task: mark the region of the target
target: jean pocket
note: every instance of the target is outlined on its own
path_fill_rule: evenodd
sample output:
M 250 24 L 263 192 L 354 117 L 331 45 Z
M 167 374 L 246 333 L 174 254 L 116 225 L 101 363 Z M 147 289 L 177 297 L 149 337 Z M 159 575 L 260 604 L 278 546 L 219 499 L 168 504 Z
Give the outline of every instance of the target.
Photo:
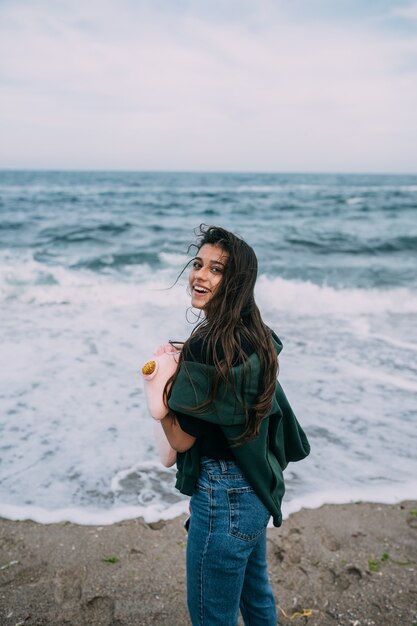
M 233 536 L 246 541 L 251 541 L 257 538 L 265 529 L 268 523 L 270 516 L 269 511 L 261 501 L 253 489 L 249 486 L 228 489 L 227 493 L 228 497 L 230 521 L 229 522 L 229 533 Z

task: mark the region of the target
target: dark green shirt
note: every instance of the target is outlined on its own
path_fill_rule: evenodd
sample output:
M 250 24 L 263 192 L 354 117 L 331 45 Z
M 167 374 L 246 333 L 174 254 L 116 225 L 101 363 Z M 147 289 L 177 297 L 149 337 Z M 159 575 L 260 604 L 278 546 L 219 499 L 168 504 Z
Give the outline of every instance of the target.
M 233 447 L 233 454 L 238 465 L 257 494 L 272 514 L 274 526 L 280 526 L 282 521 L 281 503 L 285 490 L 283 471 L 289 462 L 301 460 L 309 454 L 310 448 L 307 438 L 295 416 L 278 380 L 270 412 L 262 421 L 258 437 L 241 445 Z M 258 355 L 253 351 L 245 364 L 239 363 L 232 367 L 227 382 L 222 382 L 213 402 L 203 410 L 196 409 L 209 396 L 214 374 L 214 366 L 207 363 L 195 362 L 190 355 L 185 354 L 168 402 L 170 409 L 210 423 L 219 426 L 229 445 L 235 442 L 245 430 L 246 414 L 244 407 L 252 405 L 257 397 L 261 373 Z M 200 451 L 198 441 L 186 452 L 177 454 L 177 477 L 176 486 L 183 494 L 192 495 L 200 472 Z M 272 337 L 278 355 L 283 345 L 274 333 Z M 233 389 L 240 390 L 236 394 Z
M 236 460 L 226 437 L 223 433 L 221 427 L 203 419 L 197 419 L 193 416 L 188 415 L 182 412 L 175 411 L 176 417 L 182 430 L 192 436 L 197 438 L 200 456 L 204 456 L 218 460 Z M 202 338 L 192 339 L 185 350 L 184 357 L 186 361 L 192 361 L 204 364 L 214 365 L 212 355 L 207 354 L 206 345 Z M 253 353 L 255 349 L 248 340 L 242 337 L 242 348 L 248 356 Z M 242 364 L 242 358 L 236 355 L 235 361 L 235 365 Z M 222 350 L 220 347 L 219 354 L 219 359 L 223 358 Z

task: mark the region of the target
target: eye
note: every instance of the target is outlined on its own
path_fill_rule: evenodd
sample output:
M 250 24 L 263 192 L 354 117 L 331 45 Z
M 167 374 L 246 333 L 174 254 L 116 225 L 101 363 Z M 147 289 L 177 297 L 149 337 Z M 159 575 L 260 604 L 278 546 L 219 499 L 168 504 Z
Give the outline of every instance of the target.
M 211 268 L 213 273 L 222 273 L 222 269 L 218 267 L 213 267 Z
M 197 261 L 194 261 L 192 264 L 192 268 L 197 269 L 201 268 L 201 263 Z

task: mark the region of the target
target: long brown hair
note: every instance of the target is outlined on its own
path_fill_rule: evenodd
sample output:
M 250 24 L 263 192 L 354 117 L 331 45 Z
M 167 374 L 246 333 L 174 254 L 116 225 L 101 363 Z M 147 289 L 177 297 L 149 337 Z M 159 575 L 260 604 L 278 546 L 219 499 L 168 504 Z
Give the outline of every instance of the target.
M 253 249 L 246 242 L 229 231 L 219 227 L 200 225 L 195 246 L 199 250 L 205 244 L 217 245 L 229 254 L 221 280 L 215 292 L 205 308 L 205 316 L 197 325 L 184 345 L 179 362 L 180 366 L 189 343 L 197 338 L 203 340 L 207 361 L 211 360 L 214 365 L 214 375 L 210 395 L 199 406 L 193 408 L 193 412 L 202 410 L 210 405 L 216 396 L 220 383 L 229 381 L 228 373 L 236 362 L 244 363 L 243 389 L 245 382 L 249 355 L 244 351 L 242 344 L 254 346 L 260 363 L 260 369 L 258 395 L 252 405 L 244 407 L 246 414 L 246 427 L 239 442 L 249 441 L 257 436 L 262 420 L 270 411 L 275 390 L 278 367 L 277 354 L 271 338 L 271 331 L 264 323 L 254 297 L 254 290 L 258 269 L 257 257 Z M 176 373 L 166 385 L 164 392 L 165 400 L 169 398 L 168 387 L 175 382 Z M 238 390 L 233 389 L 237 396 Z

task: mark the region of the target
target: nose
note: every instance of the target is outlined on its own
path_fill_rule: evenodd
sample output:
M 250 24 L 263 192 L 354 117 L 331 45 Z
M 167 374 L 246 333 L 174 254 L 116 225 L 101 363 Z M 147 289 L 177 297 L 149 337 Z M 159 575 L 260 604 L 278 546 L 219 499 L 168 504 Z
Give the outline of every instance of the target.
M 209 268 L 207 267 L 203 266 L 201 267 L 196 269 L 196 275 L 199 279 L 204 281 L 205 280 L 207 279 L 208 275 Z

